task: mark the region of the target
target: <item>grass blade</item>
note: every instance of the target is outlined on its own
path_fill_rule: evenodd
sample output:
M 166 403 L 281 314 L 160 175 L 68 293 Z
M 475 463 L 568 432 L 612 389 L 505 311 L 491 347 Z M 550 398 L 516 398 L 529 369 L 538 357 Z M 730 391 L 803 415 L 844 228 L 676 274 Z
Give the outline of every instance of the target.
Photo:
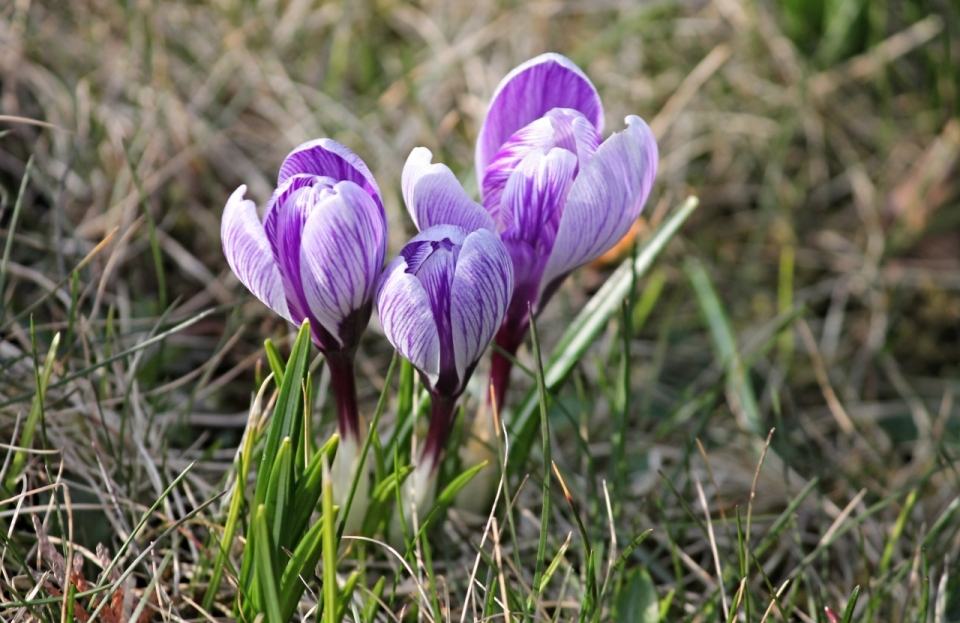
M 751 381 L 737 351 L 737 345 L 727 316 L 707 273 L 700 262 L 693 258 L 688 258 L 685 267 L 703 316 L 709 330 L 717 357 L 726 374 L 726 381 L 728 401 L 742 428 L 757 434 L 762 434 L 759 411 Z
M 33 155 L 31 155 L 27 163 L 13 211 L 8 229 L 8 234 L 5 244 L 2 262 L 0 265 L 0 321 L 3 317 L 5 312 L 5 302 L 4 290 L 13 244 L 14 237 L 22 208 L 23 200 L 33 165 Z
M 860 591 L 860 586 L 858 585 L 853 590 L 844 613 L 841 623 L 852 623 L 854 614 Z
M 268 615 L 266 620 L 273 621 L 283 621 L 280 605 L 279 594 L 276 583 L 276 579 L 279 575 L 276 561 L 273 556 L 273 549 L 267 521 L 267 508 L 261 504 L 257 508 L 254 520 L 254 528 L 253 532 L 258 542 L 258 547 L 256 548 L 257 580 L 260 586 L 260 595 L 264 602 L 257 605 L 256 609 Z
M 323 610 L 325 623 L 336 623 L 337 609 L 338 590 L 336 575 L 337 551 L 335 517 L 333 502 L 333 490 L 328 463 L 324 457 L 323 464 L 322 516 L 321 520 L 322 526 L 323 590 Z
M 542 444 L 543 475 L 541 521 L 541 526 L 531 596 L 526 609 L 531 613 L 536 611 L 536 606 L 542 591 L 542 583 L 549 525 L 550 503 L 551 463 L 551 451 L 549 431 L 549 422 L 547 406 L 547 390 L 542 361 L 540 345 L 536 327 L 536 321 L 531 319 L 530 325 L 531 337 L 533 345 L 537 384 L 538 403 L 540 408 L 540 413 Z
M 223 534 L 214 564 L 208 589 L 204 597 L 202 605 L 203 609 L 207 611 L 211 610 L 223 576 L 225 566 L 229 559 L 229 553 L 232 548 L 242 509 L 244 505 L 246 484 L 252 459 L 257 427 L 261 414 L 263 397 L 272 377 L 268 376 L 263 382 L 251 407 L 251 411 L 240 452 L 237 458 L 237 475 Z
M 24 448 L 30 448 L 43 412 L 43 406 L 52 373 L 60 338 L 60 333 L 56 333 L 52 341 L 37 380 L 38 390 L 25 423 L 19 444 Z M 20 476 L 25 466 L 27 455 L 26 450 L 15 451 L 5 487 L 7 491 L 13 491 L 17 480 Z

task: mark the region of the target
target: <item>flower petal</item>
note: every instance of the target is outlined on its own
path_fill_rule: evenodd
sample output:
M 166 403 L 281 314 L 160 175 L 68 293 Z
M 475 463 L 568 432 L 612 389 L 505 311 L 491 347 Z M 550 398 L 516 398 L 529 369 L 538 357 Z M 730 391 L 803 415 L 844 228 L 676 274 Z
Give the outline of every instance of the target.
M 440 340 L 430 301 L 425 290 L 416 276 L 407 272 L 406 260 L 401 256 L 393 260 L 383 273 L 378 285 L 377 304 L 381 324 L 387 338 L 397 351 L 425 375 L 432 385 L 436 383 L 439 377 Z
M 280 212 L 291 198 L 304 188 L 321 185 L 327 188 L 332 188 L 336 182 L 333 178 L 316 176 L 311 174 L 296 174 L 286 179 L 274 192 L 268 202 L 264 212 L 263 225 L 277 261 L 281 262 L 278 233 L 278 218 Z
M 354 182 L 344 181 L 336 184 L 311 211 L 302 233 L 300 268 L 305 297 L 312 316 L 343 346 L 340 325 L 345 318 L 372 300 L 383 265 L 386 245 L 386 229 L 380 215 L 380 209 L 366 192 Z
M 546 152 L 556 147 L 562 148 L 576 154 L 579 168 L 583 168 L 592 157 L 601 143 L 601 136 L 589 121 L 579 112 L 571 109 L 556 108 L 550 111 L 540 118 L 514 133 L 499 150 L 487 168 L 482 183 L 483 204 L 498 222 L 502 194 L 507 181 L 520 162 L 532 151 L 539 150 Z
M 286 295 L 288 307 L 293 317 L 301 319 L 310 317 L 310 311 L 306 299 L 301 272 L 301 249 L 303 241 L 303 229 L 314 208 L 321 200 L 323 195 L 331 192 L 330 186 L 322 185 L 307 186 L 299 188 L 288 195 L 282 203 L 278 202 L 270 220 L 265 223 L 268 239 L 274 242 L 275 258 Z
M 466 385 L 467 379 L 477 361 L 489 345 L 502 322 L 509 304 L 514 285 L 514 279 L 512 262 L 506 248 L 497 235 L 485 230 L 479 230 L 467 235 L 460 252 L 453 283 L 451 305 L 451 321 L 454 339 L 453 343 L 457 370 L 461 390 Z
M 437 380 L 432 382 L 432 387 L 444 394 L 452 394 L 458 389 L 460 378 L 456 364 L 454 346 L 455 334 L 451 325 L 451 295 L 457 262 L 458 246 L 447 240 L 430 243 L 435 249 L 420 264 L 415 273 L 417 279 L 424 288 L 432 310 L 434 323 L 437 329 L 439 344 L 439 375 Z
M 456 225 L 468 231 L 483 229 L 495 230 L 495 225 L 492 218 L 483 207 L 471 199 L 453 173 L 445 164 L 431 164 L 432 154 L 429 149 L 418 147 L 411 152 L 403 168 L 401 183 L 403 196 L 409 212 L 418 229 L 423 230 L 438 224 Z
M 546 153 L 540 150 L 533 151 L 521 161 L 510 177 L 503 192 L 500 208 L 500 218 L 505 227 L 502 233 L 504 238 L 524 240 L 543 255 L 548 255 L 553 246 L 561 216 L 563 204 L 576 174 L 578 158 L 571 152 L 561 148 L 555 148 Z
M 274 311 L 289 321 L 296 323 L 291 317 L 287 304 L 280 274 L 262 224 L 259 220 L 254 202 L 244 198 L 247 187 L 243 184 L 230 196 L 223 213 L 221 228 L 222 246 L 229 265 L 239 279 L 257 298 Z
M 494 94 L 487 114 L 477 139 L 476 164 L 478 183 L 482 187 L 486 168 L 502 145 L 518 130 L 544 115 L 553 108 L 570 108 L 581 112 L 600 133 L 603 128 L 603 110 L 599 96 L 589 79 L 572 61 L 558 54 L 547 53 L 530 60 L 514 69 L 501 81 Z
M 320 138 L 300 145 L 287 156 L 281 166 L 278 178 L 278 186 L 282 185 L 287 179 L 297 174 L 308 174 L 329 177 L 336 181 L 352 181 L 362 188 L 382 207 L 381 192 L 372 174 L 362 159 L 345 146 L 329 138 Z
M 552 290 L 572 270 L 602 255 L 624 236 L 642 209 L 652 188 L 656 173 L 658 153 L 656 141 L 646 123 L 638 117 L 630 116 L 625 119 L 628 127 L 623 131 L 612 136 L 600 146 L 595 155 L 579 174 L 570 189 L 560 221 L 556 239 L 540 284 L 540 297 Z
M 466 237 L 470 232 L 456 225 L 442 224 L 425 229 L 411 239 L 407 246 L 411 244 L 426 241 L 433 242 L 442 241 L 446 239 L 451 241 L 455 245 L 462 245 Z

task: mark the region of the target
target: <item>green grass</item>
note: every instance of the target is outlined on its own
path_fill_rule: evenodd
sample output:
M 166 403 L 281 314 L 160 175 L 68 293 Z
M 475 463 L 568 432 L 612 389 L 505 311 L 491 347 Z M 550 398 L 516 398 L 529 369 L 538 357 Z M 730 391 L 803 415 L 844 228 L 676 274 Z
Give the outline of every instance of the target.
M 0 232 L 4 246 L 0 283 L 0 620 L 59 621 L 96 612 L 96 620 L 240 620 L 413 621 L 818 621 L 885 621 L 960 622 L 960 406 L 960 184 L 960 92 L 960 14 L 949 2 L 895 1 L 656 3 L 638 7 L 584 4 L 339 2 L 14 2 L 0 10 Z M 426 145 L 473 187 L 473 142 L 492 88 L 511 67 L 546 49 L 563 52 L 581 64 L 603 96 L 609 135 L 628 113 L 647 118 L 660 139 L 661 169 L 633 253 L 575 273 L 536 323 L 536 338 L 520 349 L 509 406 L 487 452 L 498 469 L 480 470 L 448 451 L 434 505 L 396 537 L 387 537 L 427 401 L 410 366 L 398 361 L 375 326 L 364 336 L 357 365 L 373 482 L 362 536 L 344 534 L 325 466 L 336 447 L 329 381 L 320 357 L 239 286 L 221 256 L 218 221 L 225 199 L 242 182 L 262 204 L 284 155 L 300 141 L 331 135 L 368 161 L 383 191 L 394 254 L 412 232 L 398 191 L 401 166 L 412 147 Z M 485 361 L 475 375 L 453 437 L 464 444 L 485 392 Z M 456 506 L 457 492 L 493 472 L 489 507 L 479 515 Z M 83 562 L 70 584 L 61 571 L 76 553 Z M 42 548 L 33 520 L 50 539 Z

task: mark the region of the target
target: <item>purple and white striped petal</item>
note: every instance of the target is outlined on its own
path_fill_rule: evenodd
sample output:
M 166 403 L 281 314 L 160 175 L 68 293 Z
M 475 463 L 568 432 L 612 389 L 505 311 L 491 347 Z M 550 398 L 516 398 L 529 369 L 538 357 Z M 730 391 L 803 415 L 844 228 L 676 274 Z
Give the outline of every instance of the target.
M 331 178 L 318 176 L 310 174 L 297 174 L 286 179 L 274 192 L 268 202 L 264 211 L 263 224 L 266 234 L 274 253 L 275 259 L 280 263 L 280 255 L 278 233 L 278 219 L 280 211 L 287 203 L 291 199 L 303 189 L 318 186 L 332 188 L 337 182 Z
M 432 154 L 428 148 L 418 147 L 411 152 L 404 166 L 401 181 L 402 193 L 409 213 L 418 229 L 422 231 L 436 225 L 456 225 L 468 231 L 483 229 L 495 230 L 493 219 L 483 207 L 471 199 L 453 173 L 446 165 L 440 163 L 432 164 Z
M 453 283 L 450 310 L 457 375 L 463 388 L 472 369 L 490 343 L 501 324 L 508 308 L 514 285 L 514 279 L 512 262 L 506 248 L 497 235 L 486 230 L 478 230 L 467 236 L 460 251 Z
M 574 269 L 600 256 L 622 238 L 639 215 L 652 188 L 656 173 L 658 153 L 656 141 L 646 123 L 637 116 L 628 116 L 626 122 L 628 127 L 605 141 L 571 186 L 559 225 L 557 236 L 540 284 L 540 297 Z
M 432 385 L 438 381 L 440 370 L 440 340 L 430 301 L 424 288 L 415 275 L 407 272 L 408 265 L 402 254 L 392 261 L 381 277 L 378 288 L 377 304 L 381 325 L 387 338 L 398 352 L 424 374 Z
M 311 211 L 303 229 L 300 253 L 300 268 L 305 297 L 312 316 L 343 346 L 340 326 L 344 319 L 372 299 L 383 264 L 386 245 L 386 229 L 381 216 L 382 212 L 367 192 L 353 182 L 345 181 L 336 184 L 332 190 L 325 193 Z
M 488 166 L 481 187 L 484 206 L 499 223 L 499 213 L 502 194 L 507 181 L 520 162 L 532 151 L 541 150 L 545 152 L 557 147 L 567 150 L 577 155 L 577 166 L 582 169 L 592 157 L 601 142 L 601 136 L 594 126 L 579 112 L 571 109 L 556 108 L 550 111 L 540 118 L 514 133 L 501 148 Z
M 300 188 L 287 197 L 282 204 L 278 203 L 275 212 L 275 222 L 272 228 L 267 230 L 269 239 L 271 229 L 275 228 L 275 243 L 276 259 L 287 300 L 288 307 L 293 317 L 299 319 L 310 317 L 310 309 L 307 302 L 301 266 L 301 250 L 303 243 L 303 230 L 310 215 L 316 206 L 331 192 L 331 187 L 319 184 Z
M 571 152 L 561 148 L 554 148 L 547 152 L 536 150 L 527 155 L 510 176 L 503 193 L 500 208 L 500 218 L 505 228 L 502 234 L 505 239 L 517 239 L 525 241 L 544 256 L 548 255 L 553 246 L 566 198 L 577 171 L 577 157 Z
M 494 93 L 489 109 L 478 136 L 476 152 L 476 167 L 479 186 L 483 188 L 483 180 L 487 167 L 501 147 L 514 133 L 555 108 L 569 108 L 579 111 L 591 122 L 598 132 L 603 131 L 603 110 L 599 96 L 589 79 L 572 61 L 559 54 L 547 53 L 523 63 L 508 74 L 501 82 Z
M 296 324 L 289 312 L 279 270 L 263 226 L 258 218 L 256 206 L 253 201 L 243 199 L 248 187 L 241 185 L 230 197 L 224 209 L 221 227 L 222 246 L 229 265 L 242 283 L 260 300 L 279 315 Z
M 332 178 L 335 182 L 344 181 L 352 181 L 365 190 L 382 209 L 382 202 L 380 190 L 370 170 L 360 157 L 345 146 L 329 138 L 320 138 L 300 145 L 287 156 L 281 166 L 278 178 L 279 187 L 289 178 L 298 174 L 307 174 Z
M 401 252 L 401 254 L 406 254 L 408 249 L 423 242 L 439 242 L 444 240 L 448 240 L 458 247 L 462 245 L 466 237 L 470 232 L 458 226 L 447 224 L 435 225 L 419 233 L 410 240 Z

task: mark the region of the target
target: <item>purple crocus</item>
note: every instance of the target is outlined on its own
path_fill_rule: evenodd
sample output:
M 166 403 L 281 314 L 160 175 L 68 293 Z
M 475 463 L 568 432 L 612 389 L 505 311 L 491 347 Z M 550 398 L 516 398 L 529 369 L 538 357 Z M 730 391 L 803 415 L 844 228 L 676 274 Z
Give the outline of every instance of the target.
M 509 310 L 495 342 L 506 351 L 514 354 L 526 335 L 530 308 L 536 316 L 569 273 L 604 254 L 628 232 L 647 200 L 655 178 L 658 155 L 657 143 L 647 124 L 637 116 L 626 117 L 626 128 L 602 141 L 603 109 L 598 93 L 584 73 L 566 57 L 553 53 L 539 56 L 512 70 L 497 88 L 479 135 L 476 150 L 477 173 L 485 210 L 493 218 L 513 261 L 516 285 Z M 493 355 L 491 375 L 497 399 L 501 402 L 508 386 L 511 361 L 497 351 Z
M 421 378 L 431 395 L 431 416 L 429 430 L 418 467 L 425 474 L 433 473 L 437 465 L 448 435 L 455 405 L 476 365 L 500 326 L 506 313 L 514 286 L 512 262 L 505 246 L 494 232 L 484 228 L 471 231 L 458 226 L 442 224 L 426 228 L 409 242 L 383 273 L 378 287 L 377 302 L 380 319 L 385 334 L 394 347 L 419 370 Z M 443 196 L 426 194 L 436 200 Z
M 330 139 L 320 139 L 297 146 L 285 159 L 279 173 L 278 186 L 266 206 L 262 223 L 253 201 L 243 199 L 247 186 L 240 186 L 229 199 L 223 214 L 221 234 L 225 258 L 242 283 L 263 303 L 298 327 L 308 318 L 314 343 L 324 353 L 331 375 L 336 404 L 339 431 L 343 441 L 355 445 L 361 434 L 354 373 L 354 359 L 359 339 L 369 321 L 376 284 L 383 267 L 387 237 L 386 220 L 379 188 L 364 162 L 346 147 Z

